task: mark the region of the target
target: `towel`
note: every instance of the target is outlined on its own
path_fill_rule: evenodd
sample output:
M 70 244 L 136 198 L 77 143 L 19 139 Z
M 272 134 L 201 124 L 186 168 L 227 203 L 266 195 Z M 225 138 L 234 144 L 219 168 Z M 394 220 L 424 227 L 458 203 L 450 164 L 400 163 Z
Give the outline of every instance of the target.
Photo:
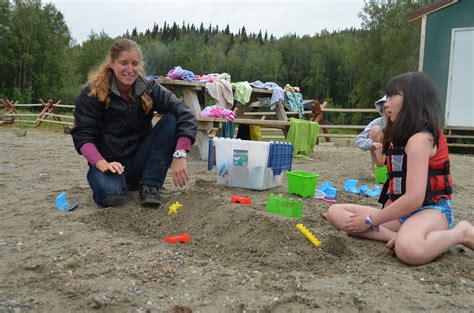
M 264 89 L 268 89 L 272 90 L 272 94 L 270 102 L 270 109 L 273 110 L 275 109 L 276 105 L 279 101 L 284 101 L 285 97 L 285 91 L 280 86 L 273 82 L 269 82 L 263 83 L 261 81 L 257 80 L 257 81 L 250 83 L 251 87 Z
M 231 83 L 234 88 L 234 96 L 235 100 L 242 104 L 247 104 L 250 100 L 251 95 L 252 91 L 252 87 L 250 85 L 247 81 L 242 81 L 244 82 Z
M 194 74 L 194 73 L 188 70 L 182 69 L 180 66 L 176 66 L 168 71 L 167 76 L 168 77 L 172 79 L 185 80 L 189 81 L 193 81 L 195 79 Z
M 213 76 L 214 82 L 206 82 L 206 89 L 210 96 L 216 100 L 218 105 L 224 108 L 228 108 L 229 109 L 233 107 L 234 101 L 234 97 L 232 87 L 230 81 L 230 77 L 227 73 L 220 74 L 208 74 Z
M 319 131 L 319 124 L 315 122 L 311 122 L 303 119 L 290 118 L 290 127 L 287 136 L 287 141 L 291 143 L 294 147 L 293 154 L 295 156 L 300 153 L 309 153 L 313 151 Z

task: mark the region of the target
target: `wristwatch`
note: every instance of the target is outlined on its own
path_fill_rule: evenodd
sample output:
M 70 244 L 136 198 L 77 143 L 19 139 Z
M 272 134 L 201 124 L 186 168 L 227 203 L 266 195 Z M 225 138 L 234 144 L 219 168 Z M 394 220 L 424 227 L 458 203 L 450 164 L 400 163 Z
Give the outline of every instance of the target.
M 180 151 L 178 150 L 173 153 L 173 158 L 186 158 L 186 152 Z
M 371 215 L 367 215 L 364 223 L 367 228 L 367 229 L 377 231 L 379 231 L 379 226 L 374 224 L 372 220 Z

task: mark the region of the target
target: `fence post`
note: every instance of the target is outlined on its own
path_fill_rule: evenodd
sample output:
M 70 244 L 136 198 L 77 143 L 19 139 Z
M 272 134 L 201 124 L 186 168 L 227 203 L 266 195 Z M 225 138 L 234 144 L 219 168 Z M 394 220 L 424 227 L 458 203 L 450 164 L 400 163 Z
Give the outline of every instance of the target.
M 61 100 L 58 100 L 55 105 L 52 100 L 53 99 L 49 99 L 46 103 L 41 98 L 39 99 L 43 106 L 44 107 L 42 111 L 32 127 L 36 127 L 40 125 L 42 121 L 48 117 L 47 113 L 57 114 L 57 112 L 55 106 L 61 102 Z M 53 119 L 57 121 L 61 121 L 60 117 L 54 116 L 53 115 Z

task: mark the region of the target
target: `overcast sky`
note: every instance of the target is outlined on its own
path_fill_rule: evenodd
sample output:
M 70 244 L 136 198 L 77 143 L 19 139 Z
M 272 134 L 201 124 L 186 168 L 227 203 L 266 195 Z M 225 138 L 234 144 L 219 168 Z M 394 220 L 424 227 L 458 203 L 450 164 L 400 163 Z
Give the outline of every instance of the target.
M 99 33 L 103 31 L 111 37 L 119 36 L 136 27 L 138 32 L 143 32 L 147 29 L 152 29 L 155 22 L 161 27 L 164 22 L 171 23 L 175 22 L 181 26 L 183 22 L 199 26 L 202 21 L 206 28 L 211 24 L 222 29 L 229 23 L 231 32 L 237 33 L 240 27 L 245 26 L 247 33 L 265 31 L 278 37 L 290 33 L 314 35 L 324 29 L 329 31 L 353 27 L 360 28 L 360 20 L 357 15 L 363 8 L 363 0 L 332 0 L 280 1 L 258 0 L 254 1 L 206 0 L 141 0 L 136 1 L 126 0 L 43 0 L 43 3 L 52 2 L 64 15 L 72 36 L 79 44 L 85 41 L 91 32 Z

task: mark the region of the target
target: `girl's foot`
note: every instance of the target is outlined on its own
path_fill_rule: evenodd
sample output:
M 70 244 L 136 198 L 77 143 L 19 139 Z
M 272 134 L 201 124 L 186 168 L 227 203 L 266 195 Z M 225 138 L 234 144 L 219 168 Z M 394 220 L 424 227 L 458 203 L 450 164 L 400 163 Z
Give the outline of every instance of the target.
M 394 251 L 395 247 L 395 244 L 396 238 L 393 238 L 391 239 L 387 242 L 386 247 L 390 250 Z
M 325 220 L 327 221 L 327 212 L 323 212 L 322 214 L 321 212 L 321 217 Z
M 472 250 L 474 250 L 474 226 L 468 222 L 463 220 L 462 219 L 455 227 L 455 229 L 457 229 L 461 232 L 462 244 Z

